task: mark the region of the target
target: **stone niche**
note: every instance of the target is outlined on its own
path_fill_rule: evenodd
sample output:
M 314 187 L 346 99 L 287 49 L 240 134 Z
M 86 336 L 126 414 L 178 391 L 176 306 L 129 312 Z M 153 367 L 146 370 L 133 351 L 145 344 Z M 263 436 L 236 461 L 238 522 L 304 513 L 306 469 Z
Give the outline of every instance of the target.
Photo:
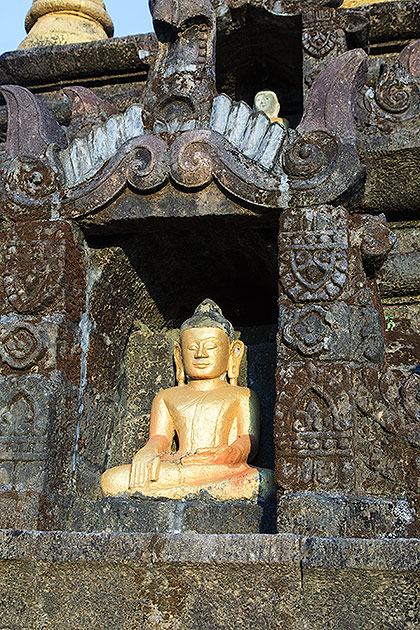
M 275 332 L 276 328 L 276 230 L 269 221 L 252 229 L 238 222 L 205 219 L 185 220 L 174 230 L 138 232 L 107 237 L 91 233 L 86 236 L 90 254 L 90 331 L 83 418 L 80 426 L 75 477 L 76 491 L 66 527 L 72 529 L 118 529 L 147 531 L 148 527 L 166 530 L 177 514 L 185 511 L 183 528 L 195 531 L 275 531 L 275 507 L 262 508 L 244 503 L 226 506 L 191 500 L 185 505 L 175 501 L 146 501 L 144 507 L 137 501 L 110 499 L 100 500 L 99 477 L 105 469 L 130 462 L 134 454 L 147 441 L 151 403 L 159 390 L 175 386 L 173 347 L 179 336 L 179 326 L 208 294 L 223 306 L 226 316 L 235 322 L 235 336 L 243 340 L 247 347 L 238 384 L 250 386 L 259 396 L 262 413 L 260 450 L 252 464 L 272 469 L 274 465 L 273 418 L 275 395 L 274 375 L 276 358 Z

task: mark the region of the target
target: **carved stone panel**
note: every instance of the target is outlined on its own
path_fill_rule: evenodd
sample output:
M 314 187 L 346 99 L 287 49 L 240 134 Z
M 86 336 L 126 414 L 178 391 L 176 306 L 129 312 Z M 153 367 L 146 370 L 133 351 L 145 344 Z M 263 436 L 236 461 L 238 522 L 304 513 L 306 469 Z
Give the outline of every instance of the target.
M 353 406 L 350 385 L 350 370 L 341 365 L 330 364 L 324 369 L 318 369 L 312 364 L 308 367 L 301 364 L 292 366 L 279 370 L 277 377 L 277 386 L 278 396 L 276 410 L 275 445 L 277 453 L 276 462 L 276 481 L 283 491 L 295 491 L 309 490 L 322 492 L 336 489 L 349 490 L 354 488 L 355 480 L 353 434 Z
M 280 281 L 284 290 L 293 301 L 298 302 L 330 301 L 335 300 L 342 295 L 346 288 L 347 282 L 348 260 L 348 242 L 346 214 L 344 209 L 324 206 L 316 209 L 308 208 L 295 213 L 289 213 L 283 219 L 279 236 L 279 265 Z
M 331 305 L 322 306 L 318 304 L 305 306 L 301 308 L 280 306 L 279 325 L 282 342 L 279 346 L 279 358 L 299 361 L 301 357 L 326 360 L 345 360 L 350 358 L 351 341 L 350 324 L 350 308 L 341 301 Z
M 2 269 L 2 282 L 0 293 L 3 298 L 3 313 L 15 313 L 23 315 L 62 311 L 65 307 L 72 320 L 75 307 L 80 313 L 80 306 L 84 303 L 85 281 L 83 271 L 83 254 L 81 240 L 78 232 L 66 221 L 34 221 L 16 225 L 8 234 L 1 263 Z
M 43 491 L 46 470 L 47 450 L 47 440 L 53 413 L 51 391 L 45 380 L 37 376 L 18 377 L 10 376 L 5 378 L 0 377 L 0 482 L 3 489 Z
M 336 57 L 342 54 L 346 51 L 346 40 L 341 19 L 334 8 L 322 6 L 305 9 L 302 14 L 303 29 L 302 34 L 303 67 L 304 79 L 304 89 L 308 90 L 321 70 Z
M 28 368 L 36 364 L 45 352 L 45 337 L 39 327 L 35 326 L 28 322 L 20 322 L 5 326 L 0 326 L 0 354 L 3 362 L 12 368 L 19 369 L 23 369 Z

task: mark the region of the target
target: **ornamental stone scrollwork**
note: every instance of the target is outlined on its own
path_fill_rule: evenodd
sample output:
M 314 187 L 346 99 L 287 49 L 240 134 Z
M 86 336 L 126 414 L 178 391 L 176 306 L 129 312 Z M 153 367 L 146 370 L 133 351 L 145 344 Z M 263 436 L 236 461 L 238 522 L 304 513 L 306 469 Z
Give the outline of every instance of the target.
M 277 417 L 275 437 L 276 445 L 282 452 L 277 465 L 277 481 L 284 490 L 330 490 L 335 488 L 350 489 L 354 484 L 354 459 L 352 403 L 349 391 L 349 378 L 345 369 L 335 366 L 334 371 L 317 369 L 312 364 L 308 369 L 304 367 L 294 369 L 292 378 L 281 379 L 276 413 Z
M 380 68 L 376 85 L 366 88 L 360 97 L 356 111 L 356 119 L 358 127 L 366 133 L 375 133 L 375 129 L 386 135 L 392 133 L 398 128 L 414 131 L 418 130 L 418 117 L 420 110 L 420 77 L 416 61 L 420 54 L 420 39 L 405 47 L 394 64 L 390 65 L 383 63 Z
M 10 367 L 16 369 L 23 369 L 28 368 L 35 364 L 42 356 L 46 349 L 43 336 L 38 328 L 30 323 L 24 322 L 20 323 L 16 323 L 10 326 L 0 326 L 0 354 L 3 361 Z
M 67 147 L 67 140 L 64 132 L 54 117 L 40 100 L 22 86 L 1 86 L 0 90 L 6 101 L 9 113 L 6 149 L 8 159 L 3 165 L 6 213 L 15 220 L 19 218 L 28 219 L 50 217 L 54 205 L 58 203 L 60 179 L 54 156 L 55 151 Z
M 285 326 L 283 330 L 283 338 L 286 344 L 295 349 L 305 356 L 317 355 L 324 351 L 328 351 L 330 344 L 331 321 L 328 311 L 319 306 L 309 306 L 301 310 L 295 310 L 292 316 L 292 321 Z
M 385 64 L 382 66 L 375 92 L 375 101 L 386 113 L 404 115 L 411 118 L 417 114 L 420 108 L 420 91 L 417 83 L 404 67 L 401 61 L 398 60 L 391 68 Z
M 295 140 L 289 145 L 284 155 L 284 169 L 287 174 L 300 179 L 310 179 L 321 173 L 325 178 L 329 171 L 334 168 L 334 164 L 337 158 L 339 147 L 339 140 L 325 131 L 314 131 L 301 135 L 297 135 Z
M 63 212 L 68 216 L 78 216 L 90 213 L 98 209 L 107 200 L 114 198 L 129 185 L 137 191 L 151 191 L 164 185 L 169 176 L 168 157 L 168 147 L 165 141 L 158 136 L 144 134 L 125 143 L 121 148 L 108 162 L 104 168 L 102 168 L 85 183 L 73 186 L 67 190 L 62 202 Z
M 279 123 L 272 123 L 264 114 L 254 112 L 246 103 L 233 103 L 225 94 L 209 99 L 207 91 L 203 112 L 195 112 L 192 119 L 174 127 L 172 118 L 163 129 L 156 129 L 157 121 L 150 127 L 148 121 L 153 114 L 151 102 L 132 105 L 124 114 L 114 114 L 92 126 L 83 127 L 83 120 L 78 121 L 79 133 L 67 148 L 61 128 L 38 99 L 24 88 L 3 87 L 9 109 L 6 172 L 6 215 L 23 220 L 46 217 L 78 219 L 99 212 L 129 189 L 147 194 L 163 188 L 168 182 L 194 192 L 215 180 L 229 193 L 259 208 L 285 208 L 291 204 L 305 206 L 345 199 L 363 176 L 356 145 L 353 118 L 354 101 L 367 71 L 366 54 L 356 49 L 341 56 L 325 68 L 312 87 L 301 123 L 296 131 L 288 133 Z M 90 103 L 86 115 L 89 120 L 91 109 L 104 113 L 106 108 L 79 90 L 84 102 Z M 204 1 L 197 10 L 207 25 L 211 22 L 212 11 L 207 15 Z M 204 41 L 199 32 L 194 34 L 200 48 Z M 24 110 L 26 105 L 34 113 L 32 122 Z M 164 90 L 175 90 L 170 81 Z
M 279 239 L 279 263 L 280 279 L 286 293 L 296 302 L 315 301 L 320 300 L 324 301 L 335 300 L 342 294 L 346 287 L 348 266 L 348 239 L 346 226 L 345 211 L 337 209 L 334 216 L 326 207 L 321 209 L 312 210 L 308 209 L 302 211 L 302 230 L 294 232 L 280 232 Z

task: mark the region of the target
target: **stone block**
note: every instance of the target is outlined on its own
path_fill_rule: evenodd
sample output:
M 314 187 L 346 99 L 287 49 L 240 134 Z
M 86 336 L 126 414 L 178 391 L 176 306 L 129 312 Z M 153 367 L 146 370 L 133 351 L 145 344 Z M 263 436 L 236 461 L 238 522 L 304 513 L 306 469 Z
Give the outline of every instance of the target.
M 285 360 L 300 361 L 301 357 L 331 361 L 341 361 L 350 359 L 351 351 L 351 338 L 350 307 L 342 302 L 337 302 L 331 305 L 312 305 L 301 308 L 280 306 L 279 311 L 279 348 L 279 360 Z
M 411 534 L 411 527 L 417 516 L 417 511 L 414 504 L 406 500 L 390 500 L 378 498 L 350 497 L 331 496 L 312 493 L 300 493 L 293 495 L 284 495 L 279 497 L 278 506 L 278 532 L 288 532 L 305 536 L 315 536 L 349 538 L 408 538 Z
M 177 533 L 189 531 L 203 534 L 254 533 L 274 533 L 276 529 L 276 508 L 274 504 L 258 504 L 245 500 L 219 502 L 206 498 L 179 500 L 130 499 L 105 497 L 100 501 L 75 500 L 65 528 L 76 531 L 104 531 Z
M 38 492 L 30 491 L 18 492 L 15 490 L 0 492 L 0 529 L 25 529 L 34 530 L 39 528 L 40 522 L 40 505 L 42 501 L 41 496 Z
M 280 488 L 290 491 L 352 491 L 355 485 L 353 403 L 350 384 L 351 370 L 343 364 L 326 364 L 318 368 L 312 362 L 308 366 L 301 364 L 286 364 L 278 369 L 276 382 L 278 394 L 275 419 L 274 438 L 276 453 L 275 479 Z

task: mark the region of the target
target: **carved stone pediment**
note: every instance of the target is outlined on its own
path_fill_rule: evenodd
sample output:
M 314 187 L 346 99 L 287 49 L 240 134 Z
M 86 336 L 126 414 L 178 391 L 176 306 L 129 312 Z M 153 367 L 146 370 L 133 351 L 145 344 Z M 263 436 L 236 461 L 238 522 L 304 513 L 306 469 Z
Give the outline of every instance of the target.
M 91 127 L 89 132 L 75 139 L 66 148 L 62 130 L 49 113 L 44 117 L 38 99 L 25 89 L 11 86 L 2 88 L 9 103 L 13 102 L 9 117 L 8 142 L 8 158 L 3 168 L 7 174 L 5 188 L 6 212 L 23 219 L 30 214 L 34 219 L 38 208 L 39 218 L 55 213 L 59 217 L 76 218 L 95 213 L 122 194 L 127 188 L 143 193 L 152 193 L 170 182 L 172 186 L 194 193 L 214 181 L 227 193 L 257 208 L 284 208 L 293 203 L 306 206 L 316 197 L 317 202 L 330 203 L 346 197 L 363 177 L 363 169 L 358 158 L 353 121 L 353 106 L 366 74 L 366 54 L 358 49 L 342 55 L 321 73 L 312 87 L 302 121 L 296 130 L 286 131 L 279 123 L 271 123 L 265 114 L 253 112 L 247 104 L 233 102 L 226 95 L 218 95 L 213 100 L 209 118 L 182 121 L 171 119 L 160 133 L 144 124 L 144 108 L 140 104 L 131 106 L 124 114 L 116 114 Z M 80 118 L 81 102 L 89 97 L 86 90 L 78 93 L 77 106 Z M 20 137 L 25 139 L 24 152 L 20 148 Z M 30 115 L 31 111 L 37 112 L 37 117 Z

